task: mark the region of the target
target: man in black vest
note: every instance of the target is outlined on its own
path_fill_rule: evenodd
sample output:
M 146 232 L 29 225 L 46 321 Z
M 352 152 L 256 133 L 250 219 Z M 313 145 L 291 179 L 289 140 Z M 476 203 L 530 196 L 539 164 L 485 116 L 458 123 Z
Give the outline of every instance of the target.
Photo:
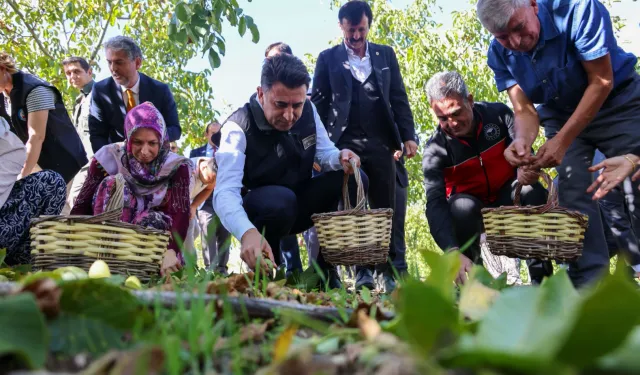
M 269 259 L 278 266 L 281 262 L 279 246 L 282 237 L 301 232 L 312 226 L 311 214 L 335 211 L 340 200 L 344 172 L 352 173 L 350 159 L 358 166 L 361 162 L 356 154 L 347 149 L 340 150 L 330 141 L 313 105 L 306 97 L 310 79 L 305 66 L 298 58 L 287 54 L 281 54 L 264 60 L 261 77 L 261 84 L 249 102 L 232 114 L 223 125 L 220 146 L 216 154 L 218 166 L 217 186 L 214 192 L 214 208 L 226 228 L 241 241 L 241 257 L 251 268 L 255 268 L 260 258 Z M 335 270 L 330 270 L 327 278 L 329 288 L 339 287 L 340 283 Z M 312 178 L 313 161 L 318 163 L 324 173 Z M 319 268 L 329 270 L 321 254 L 318 259 Z M 269 268 L 263 262 L 262 268 Z
M 316 106 L 321 119 L 326 126 L 330 139 L 340 148 L 347 147 L 355 151 L 362 158 L 363 168 L 372 182 L 369 194 L 369 203 L 372 208 L 395 208 L 395 185 L 396 165 L 393 155 L 396 150 L 404 150 L 407 157 L 415 157 L 417 146 L 413 118 L 395 54 L 391 47 L 369 43 L 366 39 L 373 18 L 370 6 L 365 1 L 349 1 L 340 8 L 338 16 L 345 42 L 319 53 L 314 74 L 312 100 Z M 356 288 L 364 287 L 373 288 L 373 267 L 357 267 Z M 395 259 L 395 245 L 391 245 L 390 258 Z

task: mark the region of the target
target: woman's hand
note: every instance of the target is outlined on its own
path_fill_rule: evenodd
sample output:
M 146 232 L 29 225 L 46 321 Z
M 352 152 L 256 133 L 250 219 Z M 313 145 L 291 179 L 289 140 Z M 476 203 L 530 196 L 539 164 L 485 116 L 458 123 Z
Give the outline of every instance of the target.
M 628 154 L 623 156 L 618 156 L 606 159 L 599 163 L 589 168 L 590 173 L 603 169 L 598 177 L 587 190 L 588 193 L 592 193 L 595 189 L 596 191 L 592 198 L 595 200 L 602 198 L 611 190 L 631 174 L 635 169 L 636 164 L 640 161 L 640 157 L 632 154 Z M 637 173 L 633 176 L 634 180 L 640 177 L 640 173 Z
M 198 206 L 191 205 L 190 208 L 190 220 L 196 217 L 197 211 Z
M 172 249 L 168 249 L 165 253 L 163 258 L 160 272 L 162 276 L 170 275 L 172 273 L 179 271 L 182 267 L 182 266 L 177 256 L 176 252 Z

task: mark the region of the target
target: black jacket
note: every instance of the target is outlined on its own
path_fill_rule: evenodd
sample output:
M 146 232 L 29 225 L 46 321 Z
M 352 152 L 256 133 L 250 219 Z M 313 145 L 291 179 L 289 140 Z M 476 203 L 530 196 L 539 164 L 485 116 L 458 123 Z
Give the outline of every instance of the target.
M 315 104 L 319 115 L 328 132 L 329 138 L 337 145 L 347 124 L 351 105 L 352 85 L 352 74 L 349 68 L 347 52 L 343 42 L 336 46 L 323 51 L 318 57 L 314 73 L 311 99 Z M 402 143 L 411 140 L 416 140 L 413 117 L 395 53 L 391 47 L 377 44 L 369 43 L 369 53 L 371 58 L 372 70 L 385 103 L 386 115 L 383 122 L 389 127 L 394 137 L 389 143 L 395 146 L 395 150 L 400 150 Z
M 124 141 L 124 120 L 126 116 L 126 108 L 121 88 L 111 76 L 94 84 L 89 118 L 89 131 L 92 148 L 95 153 L 104 145 Z M 167 126 L 167 131 L 170 141 L 175 141 L 180 138 L 181 132 L 175 101 L 168 85 L 153 79 L 139 72 L 140 81 L 139 104 L 149 101 L 159 110 L 163 117 Z
M 426 213 L 431 233 L 439 247 L 444 250 L 463 245 L 456 242 L 448 203 L 448 199 L 453 195 L 462 193 L 472 195 L 487 204 L 494 202 L 501 187 L 510 182 L 516 177 L 516 170 L 504 159 L 504 151 L 512 141 L 513 112 L 505 105 L 501 103 L 475 102 L 473 109 L 477 126 L 474 145 L 463 139 L 452 137 L 439 127 L 425 145 L 422 163 L 427 201 Z

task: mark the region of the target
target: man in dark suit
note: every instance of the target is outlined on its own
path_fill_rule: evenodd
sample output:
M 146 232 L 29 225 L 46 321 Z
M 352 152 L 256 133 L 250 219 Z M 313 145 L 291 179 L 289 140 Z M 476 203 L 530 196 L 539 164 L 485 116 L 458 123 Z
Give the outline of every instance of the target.
M 332 141 L 340 148 L 349 148 L 360 156 L 363 170 L 370 178 L 369 201 L 371 208 L 395 208 L 395 190 L 396 162 L 394 158 L 394 151 L 403 149 L 407 158 L 416 155 L 417 147 L 413 118 L 395 53 L 391 47 L 367 42 L 366 38 L 372 21 L 372 10 L 365 1 L 349 1 L 340 8 L 338 16 L 344 36 L 344 42 L 319 54 L 314 74 L 312 99 Z M 373 288 L 373 267 L 357 267 L 356 288 Z M 395 247 L 392 243 L 390 250 L 390 258 L 395 259 Z M 391 276 L 391 269 L 386 269 L 387 276 Z
M 166 123 L 170 142 L 180 139 L 181 131 L 176 106 L 173 96 L 167 84 L 155 80 L 143 74 L 138 72 L 142 62 L 142 54 L 140 49 L 132 39 L 124 36 L 116 36 L 105 43 L 106 57 L 112 77 L 103 80 L 95 84 L 93 88 L 89 119 L 89 128 L 90 140 L 93 151 L 97 152 L 102 146 L 124 140 L 124 134 L 123 125 L 126 114 L 130 109 L 143 102 L 151 102 L 161 113 Z
M 202 249 L 205 266 L 209 269 L 223 274 L 227 274 L 227 264 L 229 259 L 230 241 L 230 235 L 228 231 L 221 223 L 213 208 L 212 195 L 198 208 L 197 216 L 201 238 Z M 221 126 L 216 120 L 207 125 L 205 132 L 205 137 L 208 141 L 204 146 L 191 150 L 189 158 L 208 157 L 214 157 L 220 145 L 220 132 Z

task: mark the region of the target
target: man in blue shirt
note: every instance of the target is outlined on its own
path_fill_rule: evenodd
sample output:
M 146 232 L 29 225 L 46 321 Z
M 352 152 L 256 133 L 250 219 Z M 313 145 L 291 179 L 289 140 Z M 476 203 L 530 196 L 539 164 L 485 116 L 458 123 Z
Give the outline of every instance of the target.
M 526 166 L 532 169 L 557 167 L 559 175 L 559 197 L 561 206 L 581 211 L 589 216 L 589 226 L 586 232 L 582 257 L 570 265 L 569 274 L 575 286 L 584 285 L 608 269 L 609 259 L 597 203 L 586 192 L 591 182 L 591 175 L 588 170 L 596 149 L 600 149 L 607 157 L 625 154 L 640 146 L 640 76 L 633 70 L 638 59 L 617 45 L 608 11 L 598 0 L 480 0 L 477 5 L 478 16 L 483 26 L 495 36 L 488 53 L 488 63 L 494 72 L 497 86 L 500 91 L 507 91 L 514 108 L 515 118 L 515 140 L 505 152 L 505 157 L 513 166 Z M 539 123 L 544 126 L 547 141 L 538 151 L 537 156 L 530 156 L 529 151 L 538 134 Z M 634 205 L 640 205 L 640 194 L 635 187 Z M 640 225 L 639 213 L 633 213 L 634 226 Z

